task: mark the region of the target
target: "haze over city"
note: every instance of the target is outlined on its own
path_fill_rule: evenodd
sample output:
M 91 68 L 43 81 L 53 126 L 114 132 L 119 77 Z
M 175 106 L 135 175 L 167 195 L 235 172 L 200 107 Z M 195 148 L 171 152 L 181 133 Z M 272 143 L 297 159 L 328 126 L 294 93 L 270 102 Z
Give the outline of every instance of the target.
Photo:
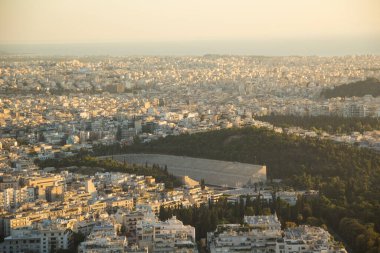
M 245 0 L 230 1 L 226 0 L 188 1 L 165 0 L 159 1 L 85 0 L 79 1 L 71 0 L 65 1 L 33 0 L 0 0 L 0 51 L 38 54 L 125 55 L 200 55 L 208 53 L 227 54 L 272 55 L 335 55 L 358 54 L 380 54 L 380 2 L 376 0 L 311 0 L 307 1 L 299 0 L 284 1 L 280 0 L 259 1 Z

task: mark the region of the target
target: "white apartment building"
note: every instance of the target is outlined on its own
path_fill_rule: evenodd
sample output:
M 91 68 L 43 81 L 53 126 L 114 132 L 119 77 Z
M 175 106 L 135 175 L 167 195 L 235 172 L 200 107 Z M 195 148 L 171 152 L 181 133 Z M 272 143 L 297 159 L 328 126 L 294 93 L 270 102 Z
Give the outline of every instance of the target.
M 210 253 L 238 252 L 249 253 L 247 252 L 264 253 L 271 252 L 275 253 L 277 241 L 281 239 L 281 230 L 273 229 L 275 230 L 269 229 L 255 229 L 250 227 L 246 225 L 234 224 L 227 224 L 218 226 L 215 232 L 209 232 L 207 235 L 207 242 Z
M 17 189 L 12 188 L 8 188 L 1 192 L 0 193 L 0 211 L 1 209 L 5 210 L 9 210 L 13 208 L 16 208 L 23 204 L 23 203 L 32 202 L 35 200 L 34 188 L 32 187 L 25 187 Z
M 215 232 L 209 232 L 207 235 L 207 244 L 208 248 L 211 253 L 225 253 L 229 252 L 250 253 L 322 253 L 346 253 L 345 249 L 333 240 L 329 232 L 319 227 L 301 226 L 294 228 L 287 229 L 284 231 L 281 230 L 281 225 L 275 214 L 268 216 L 248 216 L 244 217 L 245 225 L 233 224 L 219 225 Z
M 124 253 L 128 243 L 125 236 L 117 236 L 116 230 L 112 224 L 102 224 L 94 227 L 91 233 L 84 242 L 80 243 L 78 250 L 79 253 Z
M 11 230 L 11 235 L 5 238 L 3 243 L 0 244 L 0 252 L 5 253 L 23 253 L 28 252 L 49 253 L 53 253 L 60 249 L 69 249 L 72 245 L 72 231 L 65 228 L 51 225 L 39 226 L 33 226 L 16 229 Z
M 140 248 L 148 247 L 149 252 L 158 253 L 158 252 L 177 253 L 193 253 L 197 252 L 195 240 L 195 228 L 189 225 L 185 225 L 174 216 L 166 221 L 159 221 L 156 217 L 152 216 L 137 222 L 137 241 Z
M 334 242 L 332 237 L 329 232 L 319 227 L 313 227 L 304 225 L 294 228 L 289 228 L 284 231 L 284 236 L 282 240 L 277 242 L 276 253 L 307 253 L 311 252 L 326 253 L 348 253 L 345 249 L 338 244 Z
M 272 215 L 268 215 L 254 216 L 244 216 L 244 223 L 246 223 L 249 227 L 253 229 L 268 230 L 276 231 L 281 230 L 281 224 L 276 214 Z

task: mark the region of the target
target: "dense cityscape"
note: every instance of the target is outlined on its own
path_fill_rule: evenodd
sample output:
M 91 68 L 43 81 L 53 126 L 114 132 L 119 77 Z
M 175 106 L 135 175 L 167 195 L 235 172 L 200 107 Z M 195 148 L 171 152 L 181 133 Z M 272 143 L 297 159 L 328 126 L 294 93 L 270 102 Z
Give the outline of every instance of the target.
M 380 97 L 322 98 L 321 91 L 341 85 L 380 77 L 380 58 L 376 56 L 318 57 L 248 57 L 207 55 L 202 57 L 176 57 L 80 58 L 2 57 L 1 62 L 1 158 L 1 188 L 0 201 L 2 209 L 0 233 L 4 241 L 0 245 L 1 252 L 63 252 L 74 249 L 81 252 L 195 252 L 207 250 L 211 252 L 346 252 L 343 244 L 336 242 L 326 229 L 313 226 L 312 222 L 291 226 L 287 220 L 278 218 L 271 205 L 280 201 L 291 207 L 296 206 L 299 198 L 319 198 L 318 189 L 301 191 L 267 181 L 265 168 L 260 170 L 263 176 L 254 176 L 240 168 L 238 173 L 246 173 L 247 182 L 234 180 L 232 174 L 226 174 L 230 181 L 217 181 L 207 176 L 215 165 L 201 162 L 198 169 L 207 171 L 200 179 L 195 173 L 172 170 L 177 165 L 161 159 L 157 165 L 146 157 L 133 161 L 125 157 L 113 165 L 122 168 L 127 163 L 136 169 L 136 175 L 99 167 L 93 171 L 90 164 L 50 166 L 48 162 L 80 157 L 84 154 L 102 155 L 99 150 L 117 146 L 124 147 L 147 143 L 169 136 L 247 127 L 264 128 L 278 133 L 345 143 L 380 151 L 380 136 L 379 129 L 341 134 L 302 128 L 297 126 L 282 127 L 260 120 L 261 116 L 276 115 L 310 117 L 378 118 L 380 114 Z M 214 205 L 223 201 L 230 205 L 239 205 L 247 202 L 247 197 L 264 201 L 268 207 L 264 213 L 245 215 L 241 223 L 215 223 L 205 237 L 196 236 L 196 227 L 184 223 L 175 216 L 165 217 L 165 210 Z M 139 172 L 139 166 L 171 173 L 178 177 L 180 182 L 170 182 Z M 187 170 L 196 169 L 196 165 L 191 162 Z
M 379 56 L 329 57 L 240 57 L 206 56 L 204 57 L 155 57 L 96 59 L 85 58 L 81 61 L 56 58 L 48 59 L 35 59 L 21 58 L 17 61 L 5 57 L 2 62 L 1 75 L 1 88 L 5 94 L 1 99 L 1 128 L 4 137 L 25 136 L 30 140 L 38 140 L 39 127 L 50 129 L 43 135 L 54 143 L 61 142 L 66 133 L 82 144 L 89 138 L 104 143 L 115 141 L 114 136 L 120 127 L 122 140 L 131 142 L 137 133 L 144 142 L 170 134 L 190 133 L 253 124 L 255 116 L 272 115 L 326 116 L 330 115 L 344 117 L 380 117 L 380 99 L 369 95 L 363 97 L 323 99 L 320 94 L 323 89 L 357 81 L 364 80 L 369 77 L 379 78 Z M 364 133 L 351 133 L 341 136 L 327 136 L 336 140 L 351 142 L 359 142 L 363 139 L 363 145 L 379 148 L 379 134 L 371 131 Z M 289 130 L 304 134 L 301 128 Z
M 127 1 L 121 0 L 0 0 L 0 253 L 380 253 L 380 0 L 194 0 L 190 1 L 162 0 Z

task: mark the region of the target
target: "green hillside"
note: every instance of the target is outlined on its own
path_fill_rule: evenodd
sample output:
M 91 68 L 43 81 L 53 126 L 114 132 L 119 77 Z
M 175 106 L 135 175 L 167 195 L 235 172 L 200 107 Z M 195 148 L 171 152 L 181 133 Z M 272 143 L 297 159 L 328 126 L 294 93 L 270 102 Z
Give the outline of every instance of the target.
M 156 153 L 188 156 L 267 165 L 269 178 L 283 178 L 285 183 L 299 189 L 318 189 L 321 194 L 320 202 L 311 208 L 313 215 L 335 231 L 357 252 L 377 252 L 380 248 L 380 237 L 378 233 L 380 229 L 380 155 L 366 149 L 361 149 L 348 145 L 314 139 L 303 139 L 298 137 L 275 133 L 269 130 L 253 128 L 244 128 L 208 132 L 190 135 L 170 136 L 148 144 L 136 144 L 131 147 L 126 147 L 124 151 L 131 152 Z
M 256 117 L 254 118 L 261 121 L 268 122 L 276 126 L 285 128 L 292 127 L 300 127 L 304 129 L 319 131 L 325 131 L 331 134 L 350 134 L 355 131 L 363 133 L 365 131 L 380 130 L 380 118 L 364 117 L 356 118 L 358 117 L 350 117 L 328 116 L 306 116 L 284 115 L 265 115 L 267 116 Z
M 372 78 L 367 78 L 366 80 L 342 85 L 335 87 L 332 89 L 326 89 L 321 92 L 321 97 L 327 98 L 342 97 L 351 97 L 355 96 L 358 97 L 362 97 L 366 95 L 371 95 L 374 97 L 380 96 L 380 82 L 378 79 Z
M 137 144 L 127 149 L 130 152 L 156 153 L 189 156 L 221 160 L 242 162 L 256 164 L 266 164 L 268 168 L 268 173 L 270 178 L 287 178 L 304 173 L 321 177 L 342 176 L 347 174 L 352 165 L 357 165 L 358 169 L 367 167 L 369 161 L 373 164 L 380 166 L 380 156 L 368 150 L 359 149 L 348 145 L 313 139 L 304 139 L 294 136 L 289 136 L 285 134 L 278 134 L 266 129 L 259 129 L 250 127 L 250 128 L 220 130 L 190 135 L 186 134 L 178 136 L 171 136 L 146 144 Z

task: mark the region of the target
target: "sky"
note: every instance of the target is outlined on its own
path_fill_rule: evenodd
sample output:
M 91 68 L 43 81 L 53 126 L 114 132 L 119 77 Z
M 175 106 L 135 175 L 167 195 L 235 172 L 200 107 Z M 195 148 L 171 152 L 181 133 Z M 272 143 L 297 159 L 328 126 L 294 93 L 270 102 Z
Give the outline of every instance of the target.
M 343 53 L 371 53 L 380 54 L 380 0 L 0 0 L 0 44 L 17 44 L 28 45 L 47 44 L 104 43 L 126 43 L 130 45 L 140 45 L 138 51 L 145 52 L 141 45 L 145 45 L 145 51 L 153 50 L 156 44 L 169 49 L 180 51 L 213 50 L 242 53 L 247 52 L 283 52 L 279 54 L 312 54 L 319 51 L 326 54 Z M 241 47 L 239 41 L 246 46 Z

